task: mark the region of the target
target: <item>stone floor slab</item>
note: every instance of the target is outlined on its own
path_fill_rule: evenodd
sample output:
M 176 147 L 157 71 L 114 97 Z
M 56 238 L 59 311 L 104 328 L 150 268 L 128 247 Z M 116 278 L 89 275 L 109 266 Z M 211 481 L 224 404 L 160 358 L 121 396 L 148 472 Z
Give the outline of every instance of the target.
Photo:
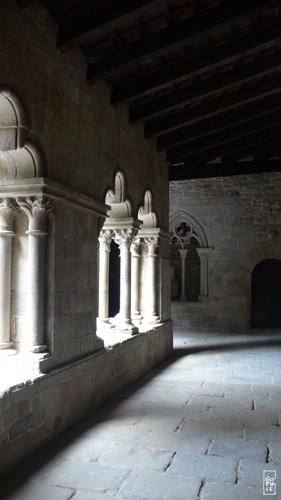
M 200 496 L 200 500 L 258 500 L 264 500 L 265 496 L 264 498 L 262 491 L 258 491 L 257 488 L 235 484 L 231 484 L 216 482 L 212 483 L 206 483 L 202 489 Z
M 138 471 L 134 471 L 123 484 L 118 493 L 123 499 L 130 500 L 157 500 L 161 499 L 170 500 L 196 500 L 200 488 L 201 482 L 200 480 L 193 478 L 186 478 L 169 475 L 158 472 L 150 472 L 146 471 L 141 473 Z
M 182 452 L 178 452 L 175 456 L 170 466 L 167 470 L 167 473 L 182 476 L 195 477 L 201 480 L 207 480 L 232 482 L 234 483 L 236 479 L 236 471 L 238 463 L 238 460 L 228 457 L 220 457 L 208 455 L 199 455 L 194 453 Z
M 219 436 L 214 439 L 212 444 L 209 449 L 209 454 L 221 456 L 228 456 L 235 457 L 239 459 L 244 458 L 249 458 L 254 459 L 258 461 L 266 461 L 267 451 L 267 447 L 265 444 L 254 441 L 248 441 L 244 439 L 230 438 Z
M 120 487 L 123 481 L 128 475 L 130 471 L 126 469 L 107 466 L 93 462 L 87 463 L 67 459 L 60 465 L 56 469 L 52 471 L 43 478 L 45 483 L 45 481 L 55 486 L 58 486 L 79 489 L 92 492 L 109 492 L 112 494 L 116 493 Z
M 63 487 L 59 487 L 47 484 L 42 485 L 42 483 L 37 481 L 30 480 L 21 486 L 18 486 L 16 491 L 6 488 L 2 488 L 0 485 L 0 498 L 3 500 L 51 500 L 67 500 L 73 496 L 75 489 L 67 488 Z
M 277 480 L 279 483 L 279 487 L 277 481 L 278 496 L 277 498 L 281 498 L 281 485 L 280 481 L 281 475 L 281 466 L 277 465 L 273 463 L 263 463 L 248 459 L 242 459 L 239 465 L 238 478 L 238 484 L 242 484 L 256 487 L 260 491 L 262 491 L 263 485 L 263 470 L 276 470 Z
M 99 462 L 108 465 L 123 467 L 130 469 L 137 469 L 164 470 L 168 465 L 172 459 L 173 455 L 173 452 L 150 447 L 142 445 L 143 446 L 134 447 L 124 444 L 118 444 L 113 446 L 100 457 Z

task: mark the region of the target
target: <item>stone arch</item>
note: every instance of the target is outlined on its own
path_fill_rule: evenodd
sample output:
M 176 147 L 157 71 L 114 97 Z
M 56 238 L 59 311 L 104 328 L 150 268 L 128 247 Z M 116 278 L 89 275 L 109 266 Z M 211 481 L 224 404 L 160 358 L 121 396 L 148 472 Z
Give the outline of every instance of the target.
M 132 241 L 138 229 L 139 224 L 133 217 L 133 208 L 130 199 L 127 197 L 125 177 L 122 171 L 118 170 L 115 175 L 114 180 L 114 188 L 107 190 L 105 197 L 105 203 L 109 206 L 108 215 L 104 223 L 99 236 L 99 305 L 98 330 L 101 334 L 104 328 L 115 326 L 119 329 L 133 334 L 137 332 L 136 327 L 132 324 L 130 295 L 131 291 L 131 274 L 130 270 L 131 260 L 131 255 L 130 250 Z M 111 297 L 115 296 L 115 302 L 114 307 L 110 308 Z M 114 311 L 113 318 L 110 313 L 110 309 L 115 311 L 116 306 L 119 312 Z M 111 276 L 114 268 L 115 274 L 116 278 L 112 280 Z
M 281 295 L 280 291 L 281 281 L 281 259 L 265 259 L 258 263 L 253 270 L 251 280 L 251 323 L 253 328 L 281 328 Z
M 174 232 L 175 227 L 183 222 L 189 225 L 193 228 L 192 236 L 197 239 L 199 244 L 200 248 L 208 248 L 208 241 L 207 237 L 206 232 L 201 223 L 196 218 L 186 211 L 182 209 L 175 214 L 171 219 L 169 224 L 170 232 Z
M 171 237 L 171 263 L 173 263 L 173 253 L 174 253 L 174 262 L 175 266 L 172 265 L 172 281 L 171 285 L 172 291 L 172 295 L 175 299 L 179 294 L 182 301 L 187 300 L 186 289 L 186 279 L 191 281 L 194 290 L 190 290 L 190 300 L 204 300 L 203 298 L 208 296 L 208 264 L 209 254 L 213 249 L 208 246 L 208 240 L 206 232 L 199 220 L 186 211 L 181 209 L 171 218 L 169 226 Z M 192 255 L 193 269 L 189 268 L 187 274 L 188 251 L 190 259 Z M 177 261 L 179 259 L 175 257 L 178 253 L 180 256 L 180 265 Z M 179 289 L 179 283 L 181 283 L 181 293 Z
M 39 147 L 29 138 L 30 132 L 29 128 L 30 124 L 30 120 L 20 97 L 16 92 L 3 85 L 0 85 L 0 179 L 25 179 L 43 176 L 44 172 L 42 153 Z

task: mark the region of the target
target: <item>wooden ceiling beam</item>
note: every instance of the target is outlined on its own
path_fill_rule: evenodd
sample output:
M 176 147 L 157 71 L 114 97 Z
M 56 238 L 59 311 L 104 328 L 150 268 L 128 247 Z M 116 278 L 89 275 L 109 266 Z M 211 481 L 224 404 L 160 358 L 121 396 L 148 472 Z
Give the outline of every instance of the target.
M 162 133 L 177 129 L 184 125 L 190 125 L 213 117 L 220 114 L 242 106 L 262 98 L 281 92 L 281 74 L 272 76 L 265 81 L 261 81 L 248 86 L 238 92 L 234 92 L 193 107 L 181 110 L 169 115 L 165 115 L 145 123 L 145 136 L 158 135 Z
M 221 65 L 230 63 L 239 57 L 247 55 L 272 45 L 281 41 L 281 24 L 278 22 L 254 32 L 235 39 L 221 46 L 210 48 L 203 54 L 198 54 L 186 57 L 179 61 L 166 65 L 151 73 L 136 78 L 132 81 L 113 86 L 111 97 L 111 103 L 114 105 L 122 103 L 129 103 L 136 99 L 150 94 L 163 89 L 172 84 L 178 83 L 184 80 L 189 76 L 197 76 L 205 72 L 211 71 Z
M 193 164 L 175 165 L 171 165 L 169 169 L 169 181 L 178 180 L 186 180 L 202 178 L 207 178 L 238 175 L 245 175 L 269 172 L 281 172 L 281 160 L 256 160 L 254 161 L 237 161 L 208 164 L 195 165 Z
M 281 109 L 281 95 L 277 94 L 276 96 L 270 96 L 270 97 L 260 101 L 252 103 L 216 117 L 211 120 L 207 120 L 198 123 L 192 126 L 188 126 L 180 128 L 175 131 L 165 135 L 159 136 L 157 140 L 157 148 L 159 151 L 184 144 L 193 143 L 196 139 L 207 138 L 218 132 L 223 132 L 227 129 L 238 125 L 242 125 L 246 123 L 246 127 L 251 127 L 251 122 L 253 119 L 268 115 L 276 111 Z
M 152 13 L 168 1 L 166 0 L 130 0 L 122 0 L 118 2 L 114 1 L 103 8 L 95 9 L 90 2 L 86 2 L 78 7 L 68 11 L 68 20 L 61 24 L 58 38 L 57 47 L 63 52 L 74 46 L 84 44 L 91 39 L 103 36 L 111 31 L 121 29 L 124 25 L 132 23 L 141 17 Z M 81 11 L 85 12 L 81 15 Z
M 35 3 L 35 2 L 39 0 L 15 0 L 16 4 L 22 9 L 24 9 Z
M 237 151 L 228 151 L 227 154 L 223 155 L 223 160 L 227 162 L 232 161 L 238 161 L 251 155 L 254 156 L 264 155 L 268 156 L 272 156 L 276 153 L 277 155 L 280 151 L 281 129 L 276 129 L 274 133 L 269 136 L 266 135 L 252 145 L 245 144 L 245 146 Z
M 186 152 L 186 156 L 182 155 L 180 159 L 183 162 L 204 162 L 212 161 L 219 157 L 223 157 L 226 159 L 238 159 L 253 155 L 257 147 L 262 147 L 262 144 L 272 141 L 276 143 L 276 139 L 279 139 L 281 135 L 281 125 L 279 124 L 264 130 L 258 131 L 241 138 L 236 139 L 220 145 L 216 145 L 201 153 L 203 154 L 198 153 L 190 154 Z M 171 163 L 179 161 L 179 155 L 173 158 L 170 154 L 169 158 Z
M 257 15 L 264 10 L 278 6 L 277 0 L 272 1 L 260 0 L 247 0 L 246 3 L 235 2 L 227 5 L 227 3 L 199 13 L 199 14 L 187 20 L 177 23 L 173 23 L 166 28 L 157 33 L 148 36 L 127 46 L 122 52 L 118 50 L 113 50 L 109 55 L 105 56 L 89 65 L 87 78 L 89 83 L 112 76 L 118 71 L 137 64 L 153 57 L 161 55 L 170 50 L 178 49 L 189 43 L 200 40 L 215 31 L 229 23 L 234 23 L 247 18 Z
M 243 138 L 250 136 L 258 132 L 267 130 L 281 124 L 281 114 L 279 110 L 275 110 L 268 115 L 247 122 L 243 124 L 236 124 L 226 129 L 226 130 L 213 133 L 208 137 L 204 137 L 193 141 L 187 144 L 185 144 L 168 149 L 167 156 L 168 161 L 173 161 L 178 160 L 187 156 L 204 153 L 208 154 L 208 150 L 212 150 L 221 146 L 224 146 L 242 137 Z
M 191 104 L 199 100 L 202 100 L 220 92 L 224 92 L 238 85 L 246 84 L 252 80 L 265 76 L 273 72 L 281 69 L 281 57 L 279 53 L 268 56 L 264 56 L 252 62 L 212 77 L 202 81 L 197 82 L 190 86 L 181 89 L 177 89 L 170 93 L 141 104 L 131 105 L 130 109 L 129 118 L 130 123 L 134 124 L 154 118 L 160 115 L 164 112 L 172 111 L 182 106 Z

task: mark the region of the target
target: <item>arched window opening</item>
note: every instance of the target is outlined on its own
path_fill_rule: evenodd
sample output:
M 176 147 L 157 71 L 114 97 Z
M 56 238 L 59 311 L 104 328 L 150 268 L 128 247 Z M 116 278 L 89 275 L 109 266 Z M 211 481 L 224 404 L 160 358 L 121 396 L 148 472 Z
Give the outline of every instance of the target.
M 48 231 L 48 215 L 52 210 L 52 205 L 43 194 L 35 195 L 33 189 L 26 180 L 23 187 L 29 191 L 29 195 L 16 197 L 13 186 L 14 180 L 35 178 L 43 175 L 43 163 L 40 150 L 29 138 L 29 134 L 34 135 L 30 130 L 27 114 L 20 98 L 12 91 L 0 86 L 0 186 L 8 179 L 12 189 L 6 187 L 0 198 L 0 348 L 4 349 L 12 347 L 19 351 L 26 351 L 41 352 L 47 350 L 44 319 L 44 311 L 46 298 L 44 290 L 47 274 L 46 257 L 46 243 Z
M 119 313 L 120 307 L 120 254 L 118 246 L 115 241 L 111 241 L 110 247 L 109 270 L 109 318 L 113 318 Z
M 171 278 L 171 296 L 173 300 L 190 301 L 196 301 L 201 300 L 208 295 L 208 254 L 212 249 L 208 247 L 207 237 L 203 228 L 198 221 L 194 217 L 182 210 L 171 219 L 170 226 L 171 235 L 170 242 Z
M 277 259 L 267 259 L 260 262 L 254 269 L 252 275 L 252 328 L 281 328 L 281 295 L 280 291 L 281 275 L 281 260 Z
M 97 326 L 99 334 L 105 332 L 114 327 L 118 330 L 133 334 L 138 332 L 137 328 L 133 325 L 131 315 L 131 245 L 139 225 L 132 216 L 132 203 L 126 195 L 126 191 L 125 178 L 123 173 L 119 171 L 115 174 L 114 188 L 107 191 L 105 198 L 105 202 L 109 207 L 108 216 L 105 221 L 99 237 L 99 315 L 97 319 Z

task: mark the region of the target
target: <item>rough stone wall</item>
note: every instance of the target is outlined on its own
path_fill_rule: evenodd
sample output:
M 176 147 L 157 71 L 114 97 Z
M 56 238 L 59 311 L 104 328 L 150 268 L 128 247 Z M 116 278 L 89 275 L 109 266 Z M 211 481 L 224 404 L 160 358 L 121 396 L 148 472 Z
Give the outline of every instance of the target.
M 21 461 L 30 453 L 52 439 L 63 430 L 93 411 L 120 389 L 134 380 L 168 355 L 172 347 L 171 324 L 167 323 L 135 338 L 133 337 L 125 342 L 107 350 L 100 351 L 93 356 L 87 358 L 81 363 L 77 363 L 38 377 L 29 381 L 21 387 L 11 387 L 9 391 L 1 394 L 0 431 L 0 477 L 14 465 Z
M 193 216 L 197 218 L 205 229 L 209 247 L 213 247 L 214 251 L 209 255 L 209 293 L 203 304 L 186 303 L 184 307 L 179 305 L 174 306 L 173 317 L 175 324 L 188 324 L 194 328 L 238 330 L 242 328 L 250 328 L 251 322 L 251 275 L 254 268 L 261 260 L 269 258 L 281 258 L 281 173 L 269 173 L 221 178 L 181 181 L 170 182 L 170 219 L 178 210 L 183 209 Z
M 136 378 L 171 351 L 171 321 L 112 349 L 95 351 L 103 346 L 96 338 L 95 323 L 98 299 L 97 268 L 97 238 L 105 215 L 103 201 L 108 189 L 113 188 L 116 171 L 121 170 L 125 174 L 127 195 L 133 206 L 133 217 L 137 215 L 147 189 L 151 190 L 159 226 L 168 230 L 168 169 L 163 157 L 156 152 L 155 140 L 144 140 L 142 126 L 131 127 L 128 122 L 128 109 L 126 105 L 115 109 L 110 105 L 110 89 L 104 82 L 89 86 L 86 81 L 86 61 L 77 49 L 62 55 L 56 48 L 57 27 L 40 2 L 35 2 L 22 11 L 13 0 L 3 0 L 0 4 L 0 37 L 1 55 L 0 88 L 15 90 L 15 95 L 20 96 L 27 115 L 27 135 L 29 141 L 42 146 L 45 160 L 45 179 L 27 179 L 25 196 L 34 195 L 36 182 L 42 186 L 54 205 L 54 215 L 48 222 L 48 234 L 46 238 L 45 315 L 45 330 L 51 355 L 42 360 L 41 369 L 48 372 L 33 382 L 23 383 L 0 397 L 0 462 L 6 469 L 20 460 L 29 452 L 92 410 L 119 388 Z M 14 333 L 20 344 L 29 330 L 25 325 L 28 254 L 27 220 L 16 220 L 15 250 L 13 256 L 12 297 L 12 314 L 15 319 Z M 170 266 L 165 252 L 161 257 L 159 284 L 159 291 L 167 289 L 167 274 Z M 162 319 L 169 320 L 169 299 L 165 294 L 160 298 Z M 18 196 L 20 179 L 13 179 L 7 179 L 15 187 L 14 198 Z M 0 178 L 2 193 L 7 193 L 6 179 Z
M 102 202 L 107 189 L 113 186 L 115 171 L 120 169 L 125 173 L 128 187 L 128 195 L 133 203 L 135 216 L 139 207 L 143 204 L 144 189 L 151 189 L 160 225 L 165 225 L 168 217 L 168 187 L 167 182 L 168 176 L 166 163 L 156 150 L 154 140 L 144 140 L 142 125 L 131 127 L 128 122 L 128 106 L 121 106 L 115 109 L 110 104 L 110 88 L 104 83 L 99 83 L 89 86 L 86 81 L 86 60 L 78 50 L 74 49 L 63 55 L 56 48 L 57 25 L 44 9 L 40 2 L 36 2 L 25 10 L 21 10 L 13 0 L 2 0 L 0 8 L 1 69 L 0 80 L 18 88 L 24 99 L 30 112 L 33 137 L 39 139 L 45 151 L 49 178 L 86 194 Z

